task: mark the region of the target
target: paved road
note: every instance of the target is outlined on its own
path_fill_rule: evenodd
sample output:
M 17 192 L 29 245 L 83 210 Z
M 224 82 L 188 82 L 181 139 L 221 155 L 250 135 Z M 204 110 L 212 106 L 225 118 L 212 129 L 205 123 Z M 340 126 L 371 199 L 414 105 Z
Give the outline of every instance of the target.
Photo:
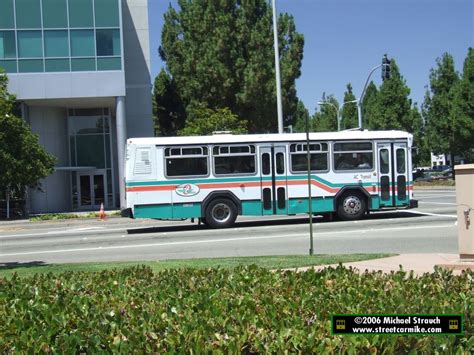
M 106 222 L 91 220 L 73 220 L 58 222 L 34 223 L 28 222 L 0 223 L 0 264 L 13 265 L 17 263 L 56 263 L 114 261 L 132 261 L 206 257 L 307 254 L 309 246 L 308 218 L 304 217 L 282 217 L 262 220 L 262 218 L 241 218 L 235 228 L 223 230 L 210 230 L 187 221 L 179 222 L 146 220 L 138 221 L 110 217 Z M 416 190 L 415 194 L 419 201 L 419 209 L 408 211 L 394 211 L 373 213 L 363 220 L 354 222 L 325 222 L 316 217 L 314 227 L 314 246 L 316 253 L 338 254 L 343 253 L 457 253 L 457 228 L 455 198 L 455 190 L 449 189 Z

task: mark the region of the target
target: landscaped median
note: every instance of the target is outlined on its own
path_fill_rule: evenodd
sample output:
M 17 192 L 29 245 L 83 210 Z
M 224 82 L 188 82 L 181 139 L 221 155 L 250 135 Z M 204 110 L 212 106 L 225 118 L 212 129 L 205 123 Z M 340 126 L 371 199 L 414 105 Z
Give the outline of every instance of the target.
M 468 353 L 474 348 L 473 327 L 473 299 L 472 290 L 474 274 L 470 271 L 457 276 L 441 270 L 416 278 L 402 271 L 390 274 L 376 273 L 359 274 L 343 267 L 297 273 L 290 271 L 276 271 L 252 265 L 233 267 L 181 267 L 155 271 L 149 266 L 139 266 L 93 272 L 67 271 L 59 274 L 39 273 L 32 277 L 14 276 L 0 279 L 0 352 L 23 352 L 27 351 L 72 353 L 83 352 L 191 352 L 274 353 L 286 351 L 306 353 L 341 352 L 408 352 L 413 349 L 423 353 L 448 352 Z M 456 336 L 395 336 L 375 335 L 335 336 L 331 334 L 331 317 L 335 314 L 464 314 L 464 334 Z

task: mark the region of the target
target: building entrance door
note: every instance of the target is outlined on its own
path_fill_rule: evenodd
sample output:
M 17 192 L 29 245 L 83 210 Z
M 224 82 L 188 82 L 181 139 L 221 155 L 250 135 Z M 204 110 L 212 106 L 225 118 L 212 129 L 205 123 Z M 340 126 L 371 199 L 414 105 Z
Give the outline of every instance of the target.
M 105 198 L 107 195 L 107 187 L 106 174 L 105 170 L 95 170 L 93 171 L 77 173 L 78 199 L 78 208 L 84 210 L 99 209 L 102 202 L 106 208 L 107 206 L 107 199 Z

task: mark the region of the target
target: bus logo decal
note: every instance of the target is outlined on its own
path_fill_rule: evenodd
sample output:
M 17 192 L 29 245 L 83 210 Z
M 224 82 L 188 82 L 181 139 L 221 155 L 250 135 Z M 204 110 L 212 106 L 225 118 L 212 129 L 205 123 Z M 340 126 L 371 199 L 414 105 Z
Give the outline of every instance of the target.
M 177 186 L 175 190 L 177 194 L 184 197 L 188 197 L 193 196 L 199 193 L 200 190 L 198 186 L 193 184 L 182 184 L 178 186 Z

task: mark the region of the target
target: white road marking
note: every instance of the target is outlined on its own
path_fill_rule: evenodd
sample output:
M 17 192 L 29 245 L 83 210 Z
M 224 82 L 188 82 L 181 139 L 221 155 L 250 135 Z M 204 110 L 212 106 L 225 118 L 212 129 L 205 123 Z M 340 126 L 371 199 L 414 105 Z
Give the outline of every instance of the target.
M 424 215 L 431 216 L 443 217 L 450 218 L 457 218 L 457 215 L 454 215 L 438 214 L 426 212 L 416 211 L 409 210 L 405 210 L 404 213 L 408 213 Z
M 66 253 L 92 251 L 97 251 L 140 248 L 157 247 L 162 246 L 164 247 L 180 245 L 206 244 L 219 243 L 226 243 L 234 241 L 246 241 L 272 239 L 297 238 L 307 238 L 308 236 L 307 232 L 296 234 L 288 234 L 276 236 L 250 237 L 233 238 L 213 239 L 193 241 L 170 242 L 164 243 L 156 243 L 132 245 L 128 245 L 88 248 L 68 249 L 39 251 L 4 254 L 0 254 L 0 257 L 22 256 L 31 255 Z M 317 236 L 325 235 L 352 234 L 352 238 L 358 238 L 361 233 L 388 231 L 401 231 L 421 229 L 453 228 L 455 224 L 444 224 L 446 225 L 426 226 L 398 227 L 390 228 L 380 228 L 378 229 L 372 228 L 361 230 L 329 232 L 316 233 Z
M 452 203 L 436 202 L 430 202 L 422 201 L 418 201 L 419 204 L 427 204 L 444 205 L 452 205 L 456 206 L 457 205 L 456 203 Z
M 79 228 L 69 230 L 51 231 L 41 232 L 37 233 L 15 234 L 8 235 L 4 236 L 0 236 L 0 240 L 1 239 L 20 237 L 43 236 L 48 236 L 56 234 L 70 234 L 80 232 L 91 232 L 93 233 L 106 228 L 107 227 L 92 227 L 88 228 Z M 107 231 L 123 231 L 124 228 L 117 228 L 115 229 L 107 229 Z
M 452 197 L 453 198 L 457 196 L 454 194 L 452 195 L 430 195 L 414 196 L 417 198 L 419 197 L 421 199 L 426 199 L 439 198 L 443 199 L 448 197 Z

